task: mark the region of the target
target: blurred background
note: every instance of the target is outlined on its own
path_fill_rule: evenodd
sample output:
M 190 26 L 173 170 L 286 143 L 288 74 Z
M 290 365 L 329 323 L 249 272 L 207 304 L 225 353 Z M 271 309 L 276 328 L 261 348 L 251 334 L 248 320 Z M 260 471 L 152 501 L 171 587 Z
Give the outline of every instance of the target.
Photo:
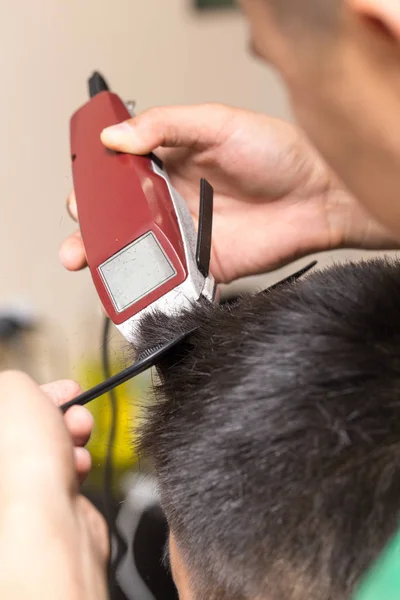
M 37 368 L 39 377 L 44 380 L 73 373 L 89 350 L 98 348 L 99 308 L 88 273 L 70 274 L 63 270 L 58 259 L 58 248 L 64 237 L 75 229 L 65 210 L 65 202 L 72 185 L 69 151 L 69 119 L 73 112 L 87 100 L 87 78 L 95 68 L 105 74 L 114 90 L 124 98 L 137 101 L 137 112 L 155 105 L 219 101 L 287 117 L 288 111 L 285 97 L 275 76 L 250 57 L 247 48 L 247 30 L 238 10 L 196 10 L 194 0 L 38 0 L 34 2 L 24 1 L 15 3 L 0 2 L 0 55 L 2 79 L 0 99 L 0 177 L 2 212 L 0 222 L 0 270 L 2 277 L 0 307 L 21 306 L 33 313 L 46 327 L 46 342 L 41 348 Z
M 87 100 L 87 78 L 96 68 L 105 75 L 114 90 L 126 100 L 137 100 L 137 112 L 155 105 L 196 103 L 216 101 L 264 112 L 277 117 L 291 118 L 285 94 L 276 75 L 251 57 L 247 49 L 247 29 L 239 11 L 231 7 L 231 0 L 50 0 L 0 2 L 0 61 L 2 78 L 0 98 L 0 190 L 1 204 L 0 233 L 0 314 L 2 318 L 0 368 L 12 366 L 26 370 L 40 382 L 67 377 L 76 378 L 85 389 L 102 378 L 100 359 L 102 316 L 89 273 L 71 274 L 63 270 L 57 257 L 60 242 L 75 229 L 65 211 L 65 201 L 72 187 L 69 151 L 69 119 L 73 112 Z M 118 476 L 115 491 L 117 505 L 132 492 L 134 497 L 136 464 L 132 458 L 132 426 L 147 388 L 149 374 L 119 390 L 119 420 L 114 460 Z M 91 446 L 95 469 L 86 491 L 101 504 L 102 478 L 110 419 L 106 397 L 92 407 L 97 422 Z M 274 282 L 284 273 L 274 273 L 236 283 L 223 293 L 230 294 Z M 122 569 L 125 597 L 147 598 L 143 590 L 139 593 Z M 111 343 L 116 364 L 121 360 L 123 343 L 113 333 Z M 343 259 L 355 253 L 342 252 L 319 257 L 320 264 Z M 127 531 L 132 524 L 128 512 L 120 518 L 119 525 Z M 152 492 L 142 490 L 140 498 L 153 498 Z M 125 505 L 134 509 L 135 503 Z

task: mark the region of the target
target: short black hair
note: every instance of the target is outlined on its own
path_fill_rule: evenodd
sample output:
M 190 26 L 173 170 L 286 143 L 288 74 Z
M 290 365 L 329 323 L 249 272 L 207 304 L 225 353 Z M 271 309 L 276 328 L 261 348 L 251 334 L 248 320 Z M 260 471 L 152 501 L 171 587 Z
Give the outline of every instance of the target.
M 155 313 L 143 325 L 142 350 L 198 324 L 199 330 L 159 365 L 160 382 L 141 432 L 141 452 L 151 457 L 157 473 L 163 507 L 186 564 L 192 574 L 195 599 L 213 599 L 346 600 L 399 525 L 400 495 L 400 264 L 387 258 L 336 266 L 267 293 L 244 297 L 233 305 L 218 306 L 200 302 L 180 318 L 170 319 Z

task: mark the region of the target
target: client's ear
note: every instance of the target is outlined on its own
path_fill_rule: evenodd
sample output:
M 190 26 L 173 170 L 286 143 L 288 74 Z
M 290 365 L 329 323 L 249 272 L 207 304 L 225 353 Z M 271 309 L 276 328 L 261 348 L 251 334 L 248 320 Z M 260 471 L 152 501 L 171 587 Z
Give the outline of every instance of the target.
M 382 25 L 382 30 L 387 32 L 398 41 L 400 41 L 400 2 L 397 0 L 346 0 L 348 7 L 356 13 L 357 13 L 360 18 L 372 19 Z

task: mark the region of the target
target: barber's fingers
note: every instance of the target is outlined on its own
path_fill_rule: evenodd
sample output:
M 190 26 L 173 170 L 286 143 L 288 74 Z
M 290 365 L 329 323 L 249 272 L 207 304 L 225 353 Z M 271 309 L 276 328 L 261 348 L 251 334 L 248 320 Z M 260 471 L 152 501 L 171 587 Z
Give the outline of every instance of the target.
M 70 433 L 75 447 L 84 447 L 88 442 L 91 435 L 94 423 L 92 415 L 86 408 L 79 406 L 74 406 L 68 410 L 64 417 L 65 423 Z
M 85 407 L 79 406 L 74 406 L 66 412 L 64 419 L 73 441 L 74 446 L 79 447 L 85 446 L 88 442 L 93 428 L 94 422 L 92 415 Z M 40 386 L 41 388 L 50 398 L 57 407 L 61 406 L 77 397 L 82 391 L 80 387 L 76 382 L 69 380 L 61 380 Z
M 79 482 L 82 484 L 89 474 L 92 466 L 92 461 L 90 453 L 85 447 L 90 438 L 93 427 L 93 417 L 85 407 L 75 406 L 68 410 L 64 417 L 66 426 L 71 435 L 74 447 L 74 451 L 75 467 Z
M 78 230 L 70 235 L 62 244 L 59 253 L 59 255 L 61 262 L 65 268 L 71 271 L 79 271 L 87 266 L 86 256 L 80 231 Z M 73 190 L 69 195 L 67 201 L 67 212 L 74 221 L 78 222 L 78 214 L 75 194 Z
M 72 406 L 66 413 L 64 417 L 65 424 L 71 436 L 74 448 L 75 468 L 79 482 L 82 483 L 87 477 L 91 469 L 92 463 L 90 453 L 83 447 L 87 444 L 90 438 L 94 423 L 92 415 L 85 407 L 79 406 Z M 54 404 L 58 407 L 75 398 L 81 392 L 81 388 L 76 382 L 69 380 L 61 380 L 41 386 L 41 389 L 47 394 Z
M 74 381 L 70 380 L 58 380 L 41 386 L 41 390 L 45 392 L 50 398 L 56 406 L 60 406 L 73 399 L 81 393 L 81 389 L 78 383 Z
M 92 467 L 92 458 L 90 452 L 86 448 L 78 447 L 74 447 L 74 454 L 75 466 L 78 479 L 79 483 L 83 484 L 90 472 Z
M 69 236 L 62 244 L 60 248 L 59 255 L 61 262 L 65 268 L 71 271 L 77 271 L 81 270 L 87 266 L 85 251 L 80 231 L 77 231 Z
M 146 111 L 134 118 L 103 130 L 101 137 L 104 144 L 111 149 L 134 154 L 146 154 L 161 146 L 168 147 L 190 147 L 202 149 L 221 143 L 226 135 L 227 126 L 236 113 L 235 109 L 216 104 L 205 104 L 194 106 L 178 106 L 153 108 Z

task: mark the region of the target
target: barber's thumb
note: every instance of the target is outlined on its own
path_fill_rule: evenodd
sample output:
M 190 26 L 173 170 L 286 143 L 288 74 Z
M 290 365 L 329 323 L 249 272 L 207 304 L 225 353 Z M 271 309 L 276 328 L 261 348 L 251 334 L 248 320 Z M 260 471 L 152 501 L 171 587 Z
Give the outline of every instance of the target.
M 152 111 L 148 111 L 142 115 L 107 128 L 102 131 L 101 139 L 105 146 L 116 151 L 134 154 L 143 155 L 151 152 L 165 141 L 165 134 L 163 124 L 157 119 L 152 117 Z

